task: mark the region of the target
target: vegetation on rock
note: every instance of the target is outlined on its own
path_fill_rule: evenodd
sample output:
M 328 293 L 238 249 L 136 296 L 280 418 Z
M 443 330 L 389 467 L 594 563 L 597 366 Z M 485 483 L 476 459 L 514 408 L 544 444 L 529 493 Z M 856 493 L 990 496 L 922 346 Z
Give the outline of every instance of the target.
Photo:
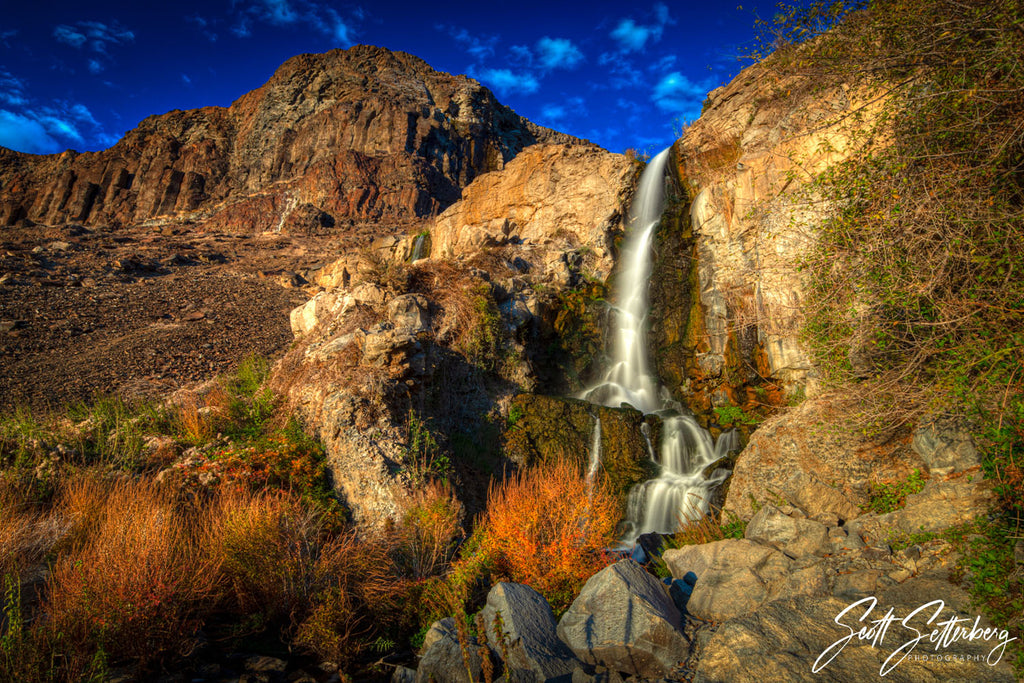
M 833 210 L 821 228 L 816 247 L 803 261 L 808 294 L 806 339 L 829 382 L 859 389 L 856 425 L 866 431 L 885 434 L 930 412 L 962 412 L 975 421 L 984 456 L 984 469 L 999 493 L 1001 524 L 986 527 L 993 535 L 1020 537 L 1024 524 L 1024 330 L 1024 173 L 1024 31 L 1024 10 L 1017 1 L 875 0 L 868 2 L 816 2 L 804 8 L 786 7 L 770 22 L 763 22 L 765 45 L 775 49 L 767 64 L 780 72 L 802 75 L 808 89 L 842 82 L 869 93 L 873 112 L 849 111 L 850 122 L 871 121 L 854 135 L 847 159 L 815 178 L 807 196 L 825 200 Z M 975 587 L 975 593 L 997 617 L 1022 598 L 1011 567 L 984 554 L 965 557 L 967 564 L 983 563 L 988 582 L 1001 583 L 1006 595 L 1001 602 Z M 878 509 L 893 507 L 907 487 L 880 491 Z

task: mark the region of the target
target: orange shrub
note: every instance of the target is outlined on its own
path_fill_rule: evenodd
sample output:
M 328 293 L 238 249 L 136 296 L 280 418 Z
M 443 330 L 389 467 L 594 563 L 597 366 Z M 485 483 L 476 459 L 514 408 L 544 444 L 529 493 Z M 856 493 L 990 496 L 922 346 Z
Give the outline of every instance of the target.
M 50 551 L 59 538 L 62 532 L 61 526 L 39 512 L 33 504 L 27 491 L 0 476 L 0 575 L 5 575 L 10 572 L 17 574 L 35 564 L 41 563 L 46 553 Z
M 323 514 L 305 505 L 298 496 L 284 492 L 253 493 L 243 489 L 224 492 L 215 507 L 215 552 L 221 557 L 223 573 L 230 585 L 229 597 L 235 609 L 258 618 L 266 627 L 275 623 L 294 635 L 294 642 L 340 664 L 360 652 L 367 636 L 377 625 L 373 617 L 395 606 L 402 596 L 404 584 L 387 576 L 389 566 L 384 547 L 379 543 L 363 543 L 352 531 L 335 531 Z
M 547 597 L 556 612 L 565 609 L 588 578 L 610 562 L 605 550 L 615 542 L 614 532 L 619 519 L 619 504 L 604 482 L 595 482 L 589 488 L 582 473 L 573 465 L 564 461 L 551 466 L 538 467 L 514 476 L 499 484 L 491 484 L 485 520 L 485 545 L 494 552 L 512 580 L 530 585 Z
M 62 637 L 72 659 L 91 658 L 99 648 L 109 656 L 133 658 L 144 664 L 177 653 L 190 644 L 206 607 L 216 601 L 217 562 L 203 549 L 200 521 L 175 511 L 170 494 L 151 482 L 124 480 L 110 485 L 100 508 L 81 542 L 58 558 L 49 582 L 49 597 L 44 610 L 49 616 L 51 629 Z M 97 489 L 84 484 L 80 498 L 70 494 L 64 500 L 94 501 Z

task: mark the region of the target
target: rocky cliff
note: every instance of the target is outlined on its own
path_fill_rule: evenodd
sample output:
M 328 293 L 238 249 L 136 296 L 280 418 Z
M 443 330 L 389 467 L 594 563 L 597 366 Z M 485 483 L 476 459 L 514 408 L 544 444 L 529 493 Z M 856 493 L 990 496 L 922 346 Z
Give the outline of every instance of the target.
M 102 152 L 33 156 L 0 148 L 0 226 L 29 222 L 45 224 L 135 225 L 154 220 L 195 223 L 204 227 L 238 232 L 281 231 L 318 231 L 339 223 L 370 221 L 406 222 L 438 213 L 460 198 L 461 189 L 482 173 L 500 169 L 522 149 L 537 142 L 567 142 L 575 139 L 532 124 L 498 102 L 491 92 L 472 79 L 437 72 L 415 56 L 368 46 L 357 46 L 350 49 L 297 56 L 285 62 L 265 85 L 243 96 L 227 108 L 210 107 L 149 117 L 111 148 Z
M 464 196 L 416 236 L 380 238 L 367 250 L 351 250 L 312 277 L 321 290 L 291 314 L 295 343 L 277 369 L 273 382 L 325 447 L 335 487 L 359 523 L 372 528 L 399 514 L 407 497 L 428 474 L 456 477 L 460 493 L 471 512 L 479 509 L 488 478 L 508 466 L 544 461 L 551 453 L 535 439 L 547 423 L 520 434 L 515 447 L 503 449 L 501 438 L 515 394 L 549 389 L 542 374 L 560 347 L 554 321 L 566 315 L 563 296 L 583 282 L 606 279 L 613 263 L 612 252 L 635 179 L 633 164 L 624 156 L 583 145 L 534 145 L 501 170 L 477 178 L 465 189 Z M 640 461 L 647 452 L 635 442 L 617 470 L 623 490 L 646 473 Z M 549 400 L 574 415 L 587 444 L 593 419 L 584 408 Z M 546 402 L 535 419 L 558 422 L 562 419 Z M 411 259 L 415 239 L 423 240 L 423 258 Z M 526 400 L 514 411 L 526 416 L 537 401 Z M 571 457 L 585 457 L 585 446 L 572 450 Z M 621 420 L 641 420 L 638 412 Z
M 821 171 L 843 160 L 852 141 L 872 114 L 863 97 L 844 83 L 817 90 L 801 78 L 759 63 L 746 69 L 729 84 L 709 93 L 704 112 L 673 147 L 674 165 L 669 182 L 674 196 L 658 237 L 668 248 L 660 251 L 654 280 L 652 334 L 660 374 L 680 397 L 698 412 L 731 405 L 750 409 L 783 402 L 795 394 L 815 393 L 817 374 L 799 336 L 803 326 L 801 256 L 815 241 L 816 226 L 827 214 L 828 206 L 814 195 L 810 181 Z

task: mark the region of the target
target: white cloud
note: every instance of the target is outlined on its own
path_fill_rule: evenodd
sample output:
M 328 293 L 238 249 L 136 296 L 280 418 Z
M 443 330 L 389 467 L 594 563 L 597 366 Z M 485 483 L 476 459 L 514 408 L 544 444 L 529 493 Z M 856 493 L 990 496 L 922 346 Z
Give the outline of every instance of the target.
M 105 143 L 110 137 L 104 132 L 89 109 L 83 104 L 57 100 L 50 106 L 27 107 L 28 99 L 23 97 L 20 102 L 8 104 L 21 105 L 21 111 L 0 110 L 0 145 L 20 151 L 38 154 L 60 152 L 71 144 L 82 145 L 86 140 L 82 127 L 90 132 L 90 136 Z M 0 83 L 5 81 L 6 72 L 0 72 Z
M 246 5 L 239 3 L 237 23 L 229 30 L 238 37 L 248 37 L 252 35 L 251 23 L 260 22 L 280 27 L 289 26 L 307 26 L 330 38 L 343 48 L 353 45 L 356 32 L 351 21 L 344 18 L 330 6 L 309 0 L 256 0 Z M 360 20 L 366 15 L 360 7 L 351 12 L 355 20 Z M 204 29 L 206 24 L 200 24 L 195 17 L 191 20 Z
M 81 21 L 71 25 L 62 24 L 55 27 L 53 33 L 54 38 L 58 41 L 76 48 L 82 48 L 87 42 L 90 48 L 96 52 L 106 54 L 108 44 L 119 45 L 134 41 L 135 34 L 115 21 L 109 24 L 101 22 L 89 21 Z
M 498 35 L 474 35 L 465 29 L 450 25 L 438 24 L 434 28 L 445 33 L 456 42 L 463 46 L 466 52 L 479 62 L 495 54 L 495 47 L 500 39 Z
M 659 109 L 676 113 L 692 115 L 695 109 L 699 115 L 700 107 L 710 88 L 709 82 L 694 82 L 677 71 L 665 75 L 654 87 L 651 98 Z
M 539 83 L 533 75 L 527 72 L 514 72 L 508 69 L 473 68 L 469 70 L 469 75 L 489 85 L 496 90 L 503 96 L 512 93 L 519 93 L 528 94 L 536 92 L 539 88 Z
M 621 52 L 643 52 L 649 42 L 654 43 L 660 40 L 667 25 L 674 24 L 675 20 L 670 16 L 667 6 L 661 3 L 656 3 L 652 12 L 652 23 L 640 23 L 632 18 L 623 18 L 610 33 L 611 38 L 617 42 Z
M 584 116 L 588 113 L 585 101 L 582 97 L 574 96 L 576 97 L 569 97 L 559 102 L 549 103 L 543 106 L 541 110 L 541 120 L 545 122 L 556 123 L 570 118 Z
M 0 101 L 10 106 L 18 106 L 27 103 L 24 90 L 25 86 L 23 82 L 8 71 L 0 69 Z
M 578 66 L 584 59 L 584 55 L 571 40 L 562 38 L 552 38 L 545 36 L 538 41 L 536 48 L 537 60 L 543 69 L 564 69 L 571 70 Z
M 95 59 L 90 59 L 87 66 L 90 73 L 95 74 L 102 72 L 105 68 L 102 63 Z
M 31 153 L 42 154 L 60 151 L 60 145 L 48 132 L 40 121 L 6 110 L 0 109 L 0 145 L 14 150 Z
M 533 65 L 533 56 L 532 52 L 528 46 L 514 45 L 509 48 L 510 57 L 509 58 L 509 62 L 518 66 L 529 67 Z

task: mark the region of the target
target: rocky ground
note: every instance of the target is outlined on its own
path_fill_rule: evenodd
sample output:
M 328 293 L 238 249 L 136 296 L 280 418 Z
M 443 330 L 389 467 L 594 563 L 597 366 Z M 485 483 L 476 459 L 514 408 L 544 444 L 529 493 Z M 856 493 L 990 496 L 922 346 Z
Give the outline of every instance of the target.
M 886 514 L 863 511 L 838 490 L 797 469 L 786 490 L 751 516 L 743 536 L 665 550 L 662 556 L 668 575 L 662 582 L 655 578 L 657 549 L 641 549 L 594 575 L 558 622 L 540 595 L 524 585 L 501 583 L 491 590 L 483 613 L 487 638 L 461 636 L 453 619 L 439 620 L 427 636 L 416 671 L 400 668 L 393 681 L 466 680 L 480 680 L 488 656 L 514 680 L 593 682 L 678 680 L 714 682 L 898 680 L 902 681 L 1013 681 L 1012 654 L 1004 651 L 1012 636 L 991 626 L 964 590 L 949 581 L 957 550 L 943 534 L 983 514 L 991 499 L 991 483 L 981 478 L 976 453 L 965 434 L 947 427 L 919 429 L 913 443 L 930 476 L 919 492 L 906 497 L 905 504 Z
M 154 397 L 228 370 L 249 354 L 280 357 L 292 340 L 288 312 L 308 298 L 306 277 L 336 256 L 342 243 L 351 248 L 368 239 L 355 230 L 344 236 L 292 236 L 285 234 L 240 235 L 190 231 L 182 227 L 123 229 L 69 227 L 5 229 L 0 246 L 0 409 L 10 411 L 24 405 L 37 410 L 54 409 L 99 394 Z

